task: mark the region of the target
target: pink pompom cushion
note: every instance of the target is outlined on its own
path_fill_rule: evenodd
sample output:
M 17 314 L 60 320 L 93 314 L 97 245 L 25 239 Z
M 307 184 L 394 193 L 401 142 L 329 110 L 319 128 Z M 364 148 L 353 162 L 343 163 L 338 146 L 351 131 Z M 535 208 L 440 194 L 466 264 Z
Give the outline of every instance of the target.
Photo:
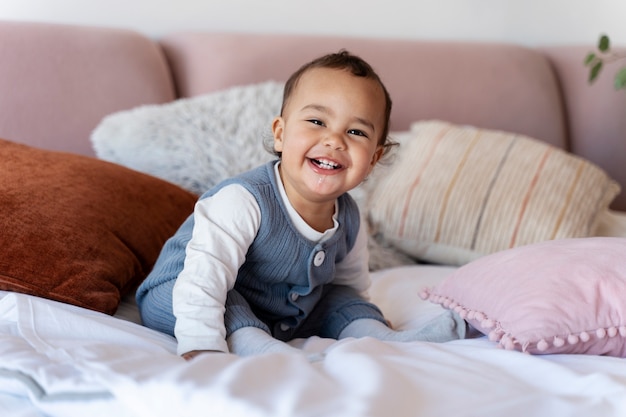
M 548 241 L 497 252 L 469 263 L 455 271 L 437 286 L 422 291 L 421 297 L 456 311 L 472 325 L 505 348 L 536 354 L 561 353 L 593 354 L 626 357 L 626 238 L 592 237 Z

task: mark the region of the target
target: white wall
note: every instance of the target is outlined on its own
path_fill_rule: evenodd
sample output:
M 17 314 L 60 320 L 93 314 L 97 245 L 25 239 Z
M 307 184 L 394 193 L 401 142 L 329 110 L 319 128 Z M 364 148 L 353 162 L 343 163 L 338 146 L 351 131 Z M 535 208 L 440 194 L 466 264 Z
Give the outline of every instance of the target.
M 0 19 L 41 21 L 124 27 L 138 30 L 152 37 L 158 37 L 170 31 L 191 29 L 266 32 L 276 32 L 407 38 L 502 41 L 530 45 L 543 45 L 579 43 L 594 45 L 600 33 L 608 33 L 615 43 L 626 44 L 626 0 L 16 0 L 15 0 L 0 0 Z

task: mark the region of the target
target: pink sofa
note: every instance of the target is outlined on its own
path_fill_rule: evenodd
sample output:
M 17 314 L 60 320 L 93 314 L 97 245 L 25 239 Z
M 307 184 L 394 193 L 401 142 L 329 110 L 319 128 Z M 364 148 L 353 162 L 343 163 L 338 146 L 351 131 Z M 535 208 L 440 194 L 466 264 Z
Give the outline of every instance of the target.
M 194 96 L 236 85 L 271 80 L 283 81 L 300 63 L 323 53 L 345 48 L 368 59 L 385 80 L 394 101 L 392 131 L 404 130 L 415 120 L 438 119 L 525 134 L 562 147 L 601 166 L 626 189 L 626 95 L 613 91 L 608 70 L 594 87 L 587 84 L 587 70 L 581 61 L 592 45 L 553 47 L 536 49 L 504 44 L 420 41 L 198 32 L 175 33 L 156 40 L 130 30 L 37 23 L 0 21 L 0 137 L 42 148 L 94 155 L 89 139 L 90 133 L 107 114 L 145 104 L 169 102 L 177 98 Z M 611 207 L 626 211 L 626 194 L 621 193 Z
M 626 94 L 612 91 L 610 74 L 603 74 L 598 85 L 589 86 L 583 60 L 589 46 L 530 49 L 513 45 L 222 33 L 175 33 L 156 40 L 128 30 L 0 21 L 0 415 L 160 417 L 214 415 L 234 417 L 387 416 L 625 416 L 626 304 L 626 211 L 605 210 L 619 187 L 594 165 L 543 143 L 541 139 L 599 164 L 626 189 Z M 398 329 L 417 329 L 449 307 L 465 317 L 485 336 L 442 343 L 387 343 L 371 337 L 339 340 L 316 337 L 292 341 L 307 356 L 276 353 L 243 358 L 232 355 L 203 355 L 188 363 L 177 355 L 176 339 L 142 326 L 133 294 L 155 262 L 164 243 L 191 213 L 198 196 L 171 180 L 106 158 L 99 144 L 110 145 L 132 160 L 149 159 L 152 167 L 175 166 L 186 179 L 211 168 L 201 188 L 263 152 L 258 133 L 280 102 L 282 83 L 268 82 L 205 95 L 231 86 L 283 79 L 305 60 L 343 47 L 364 57 L 377 68 L 395 100 L 391 128 L 401 145 L 391 165 L 378 167 L 361 188 L 370 239 L 371 298 Z M 272 101 L 249 95 L 232 111 L 222 96 L 271 84 Z M 626 194 L 621 193 L 612 208 L 626 210 Z M 115 129 L 130 115 L 133 129 Z M 109 127 L 102 143 L 94 139 L 108 122 Z M 177 111 L 193 101 L 195 112 Z M 211 125 L 227 126 L 217 135 Z M 480 127 L 517 133 L 506 135 Z M 596 239 L 556 239 L 582 236 Z M 541 140 L 525 140 L 519 133 Z

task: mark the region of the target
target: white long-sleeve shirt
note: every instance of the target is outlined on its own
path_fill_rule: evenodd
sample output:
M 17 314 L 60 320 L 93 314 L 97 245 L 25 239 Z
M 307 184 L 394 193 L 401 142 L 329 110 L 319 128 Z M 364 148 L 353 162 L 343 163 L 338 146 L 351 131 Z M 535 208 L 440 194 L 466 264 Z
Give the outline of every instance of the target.
M 228 352 L 224 316 L 227 292 L 233 288 L 239 268 L 244 263 L 247 251 L 255 238 L 261 222 L 260 209 L 253 195 L 241 185 L 233 184 L 224 187 L 213 196 L 198 201 L 193 214 L 195 222 L 192 237 L 187 246 L 184 267 L 178 277 L 173 290 L 173 311 L 176 318 L 175 335 L 178 341 L 178 353 L 182 354 L 194 350 L 212 350 Z M 367 236 L 362 222 L 353 248 L 342 261 L 336 264 L 336 275 L 333 283 L 353 287 L 365 296 L 370 284 L 368 267 Z M 334 215 L 334 228 L 319 232 L 309 226 L 289 203 L 276 164 L 274 170 L 282 199 L 287 207 L 291 221 L 302 235 L 311 241 L 320 242 L 332 237 L 337 230 L 338 224 Z

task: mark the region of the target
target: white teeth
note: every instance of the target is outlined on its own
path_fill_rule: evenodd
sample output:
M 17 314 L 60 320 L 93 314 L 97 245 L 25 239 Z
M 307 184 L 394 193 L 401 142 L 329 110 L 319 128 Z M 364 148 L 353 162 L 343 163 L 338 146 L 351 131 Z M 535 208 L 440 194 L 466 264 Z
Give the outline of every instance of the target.
M 339 165 L 330 161 L 321 159 L 317 159 L 319 160 L 315 160 L 321 168 L 328 169 L 336 169 Z

